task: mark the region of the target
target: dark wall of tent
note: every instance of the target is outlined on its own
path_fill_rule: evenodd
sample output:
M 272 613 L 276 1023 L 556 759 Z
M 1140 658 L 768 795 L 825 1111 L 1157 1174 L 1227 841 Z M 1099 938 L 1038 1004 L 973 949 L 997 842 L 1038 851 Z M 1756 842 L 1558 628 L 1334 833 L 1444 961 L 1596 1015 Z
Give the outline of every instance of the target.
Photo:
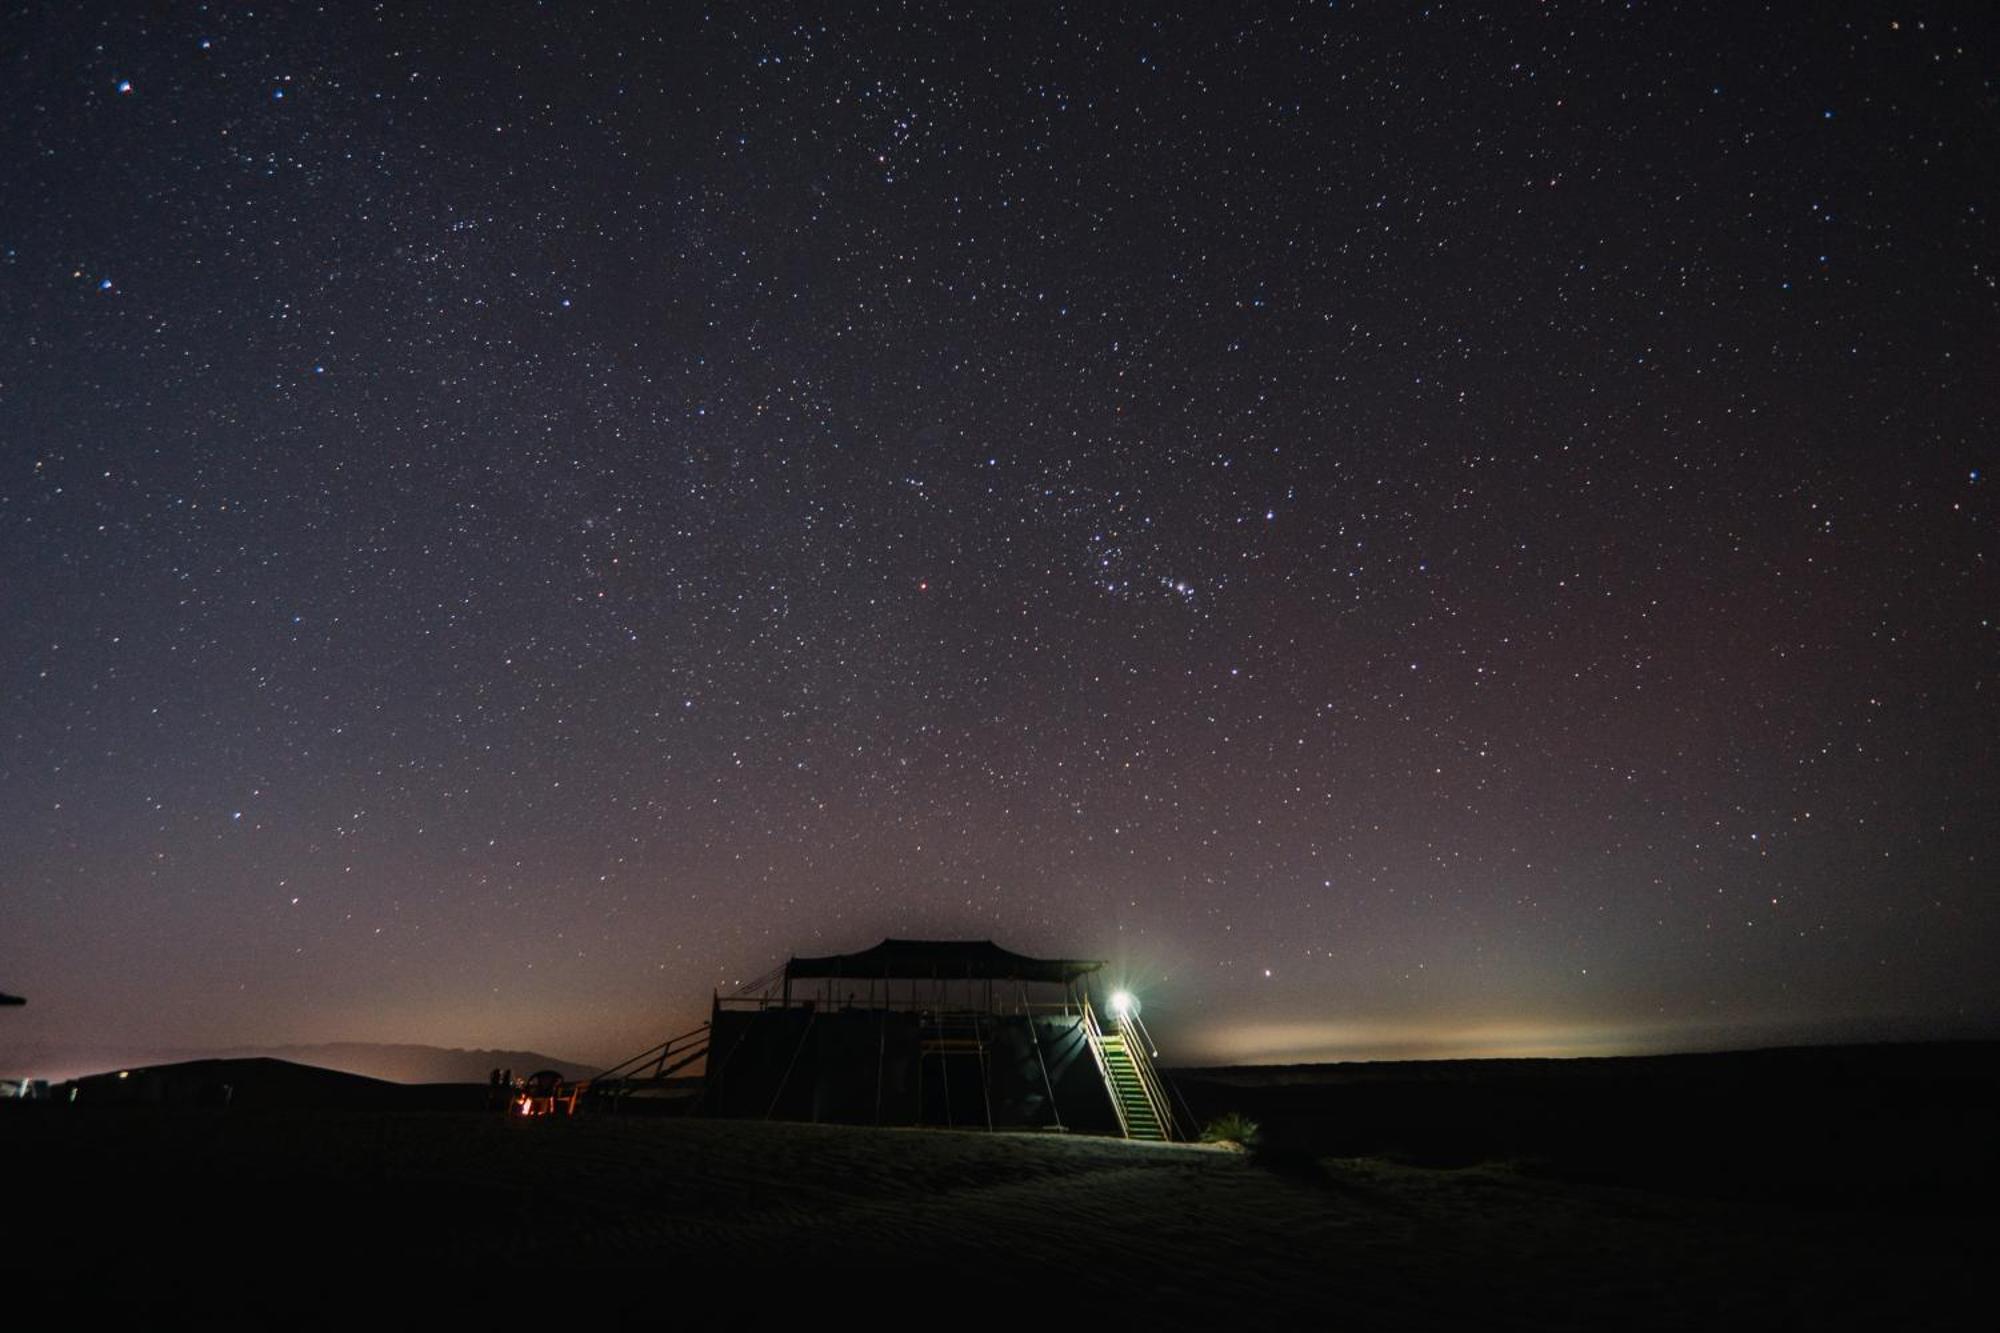
M 806 1004 L 747 1011 L 717 1010 L 713 1017 L 706 1109 L 712 1115 L 841 1123 L 1120 1132 L 1102 1076 L 1095 1065 L 1078 1015 L 981 1014 L 976 1023 L 946 1024 L 927 1014 L 879 1008 L 828 1008 Z

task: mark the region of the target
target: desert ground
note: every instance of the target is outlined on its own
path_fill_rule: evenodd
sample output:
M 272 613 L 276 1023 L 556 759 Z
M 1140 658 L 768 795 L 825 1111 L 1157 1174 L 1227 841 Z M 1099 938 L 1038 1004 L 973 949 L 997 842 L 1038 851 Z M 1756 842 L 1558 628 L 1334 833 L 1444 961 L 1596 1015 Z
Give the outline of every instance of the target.
M 1608 1070 L 1596 1062 L 1503 1062 L 1511 1068 L 1346 1066 L 1316 1071 L 1183 1071 L 1178 1080 L 1196 1107 L 1226 1103 L 1265 1119 L 1257 1151 L 1079 1137 L 805 1125 L 620 1113 L 531 1122 L 479 1111 L 153 1108 L 9 1104 L 0 1118 L 0 1175 L 10 1183 L 5 1264 L 44 1292 L 100 1301 L 110 1291 L 171 1299 L 228 1293 L 287 1301 L 337 1275 L 347 1295 L 411 1277 L 442 1292 L 546 1293 L 552 1310 L 586 1310 L 615 1294 L 644 1308 L 747 1320 L 841 1310 L 870 1323 L 934 1318 L 972 1326 L 1151 1315 L 1166 1326 L 1254 1326 L 1270 1319 L 1373 1328 L 1959 1327 L 1990 1255 L 1992 1049 L 1980 1046 L 1895 1073 L 1894 1059 L 1801 1070 L 1742 1064 Z M 1680 1117 L 1705 1107 L 1733 1118 L 1685 1127 L 1687 1144 L 1745 1143 L 1712 1172 L 1693 1171 L 1650 1122 L 1578 1136 L 1573 1122 L 1634 1099 Z M 1824 1132 L 1770 1130 L 1758 1106 L 1786 1116 L 1817 1098 Z

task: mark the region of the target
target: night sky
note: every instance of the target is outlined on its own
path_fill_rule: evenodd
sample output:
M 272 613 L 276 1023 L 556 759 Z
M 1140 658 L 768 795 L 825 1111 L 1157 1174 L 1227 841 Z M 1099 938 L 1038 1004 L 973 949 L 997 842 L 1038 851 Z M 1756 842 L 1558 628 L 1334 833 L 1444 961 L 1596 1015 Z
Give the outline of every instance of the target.
M 524 1047 L 608 1062 L 704 1018 L 712 988 L 888 935 L 987 938 L 1028 954 L 1104 957 L 1138 993 L 1169 1061 L 1617 1051 L 1991 1031 L 2000 1017 L 1994 440 L 2000 427 L 2000 44 L 1988 5 L 950 5 L 10 5 L 0 45 L 0 987 L 31 1002 L 0 1017 L 7 1042 L 179 1046 L 342 1039 Z

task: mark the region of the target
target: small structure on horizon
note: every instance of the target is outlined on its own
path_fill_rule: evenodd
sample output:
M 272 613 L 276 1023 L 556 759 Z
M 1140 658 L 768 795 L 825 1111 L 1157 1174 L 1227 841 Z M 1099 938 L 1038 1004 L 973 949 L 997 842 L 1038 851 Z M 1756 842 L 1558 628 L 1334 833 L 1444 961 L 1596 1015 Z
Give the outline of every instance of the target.
M 1105 966 L 1100 960 L 1026 958 L 987 941 L 887 940 L 852 954 L 794 958 L 729 996 L 715 995 L 703 1043 L 707 1059 L 703 1111 L 713 1116 L 883 1125 L 1072 1130 L 1155 1140 L 1184 1138 L 1153 1060 L 1153 1047 L 1128 996 L 1109 997 L 1104 1013 L 1093 1001 L 1088 982 Z

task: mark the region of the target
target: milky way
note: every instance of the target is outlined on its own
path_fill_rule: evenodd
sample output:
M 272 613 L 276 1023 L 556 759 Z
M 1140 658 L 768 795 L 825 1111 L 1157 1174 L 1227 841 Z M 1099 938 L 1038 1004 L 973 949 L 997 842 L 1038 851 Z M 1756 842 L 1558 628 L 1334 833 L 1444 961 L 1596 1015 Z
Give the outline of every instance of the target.
M 2000 1013 L 1992 455 L 2000 414 L 1996 33 L 1986 6 L 972 6 L 854 6 L 24 7 L 7 20 L 0 94 L 0 988 L 28 995 L 6 1039 L 181 1044 L 346 1038 L 524 1046 L 612 1059 L 704 1015 L 709 993 L 782 960 L 905 936 L 992 938 L 1019 952 L 1111 958 L 1174 1056 L 1279 1060 L 1432 1050 L 1598 1050 L 1990 1028 Z

